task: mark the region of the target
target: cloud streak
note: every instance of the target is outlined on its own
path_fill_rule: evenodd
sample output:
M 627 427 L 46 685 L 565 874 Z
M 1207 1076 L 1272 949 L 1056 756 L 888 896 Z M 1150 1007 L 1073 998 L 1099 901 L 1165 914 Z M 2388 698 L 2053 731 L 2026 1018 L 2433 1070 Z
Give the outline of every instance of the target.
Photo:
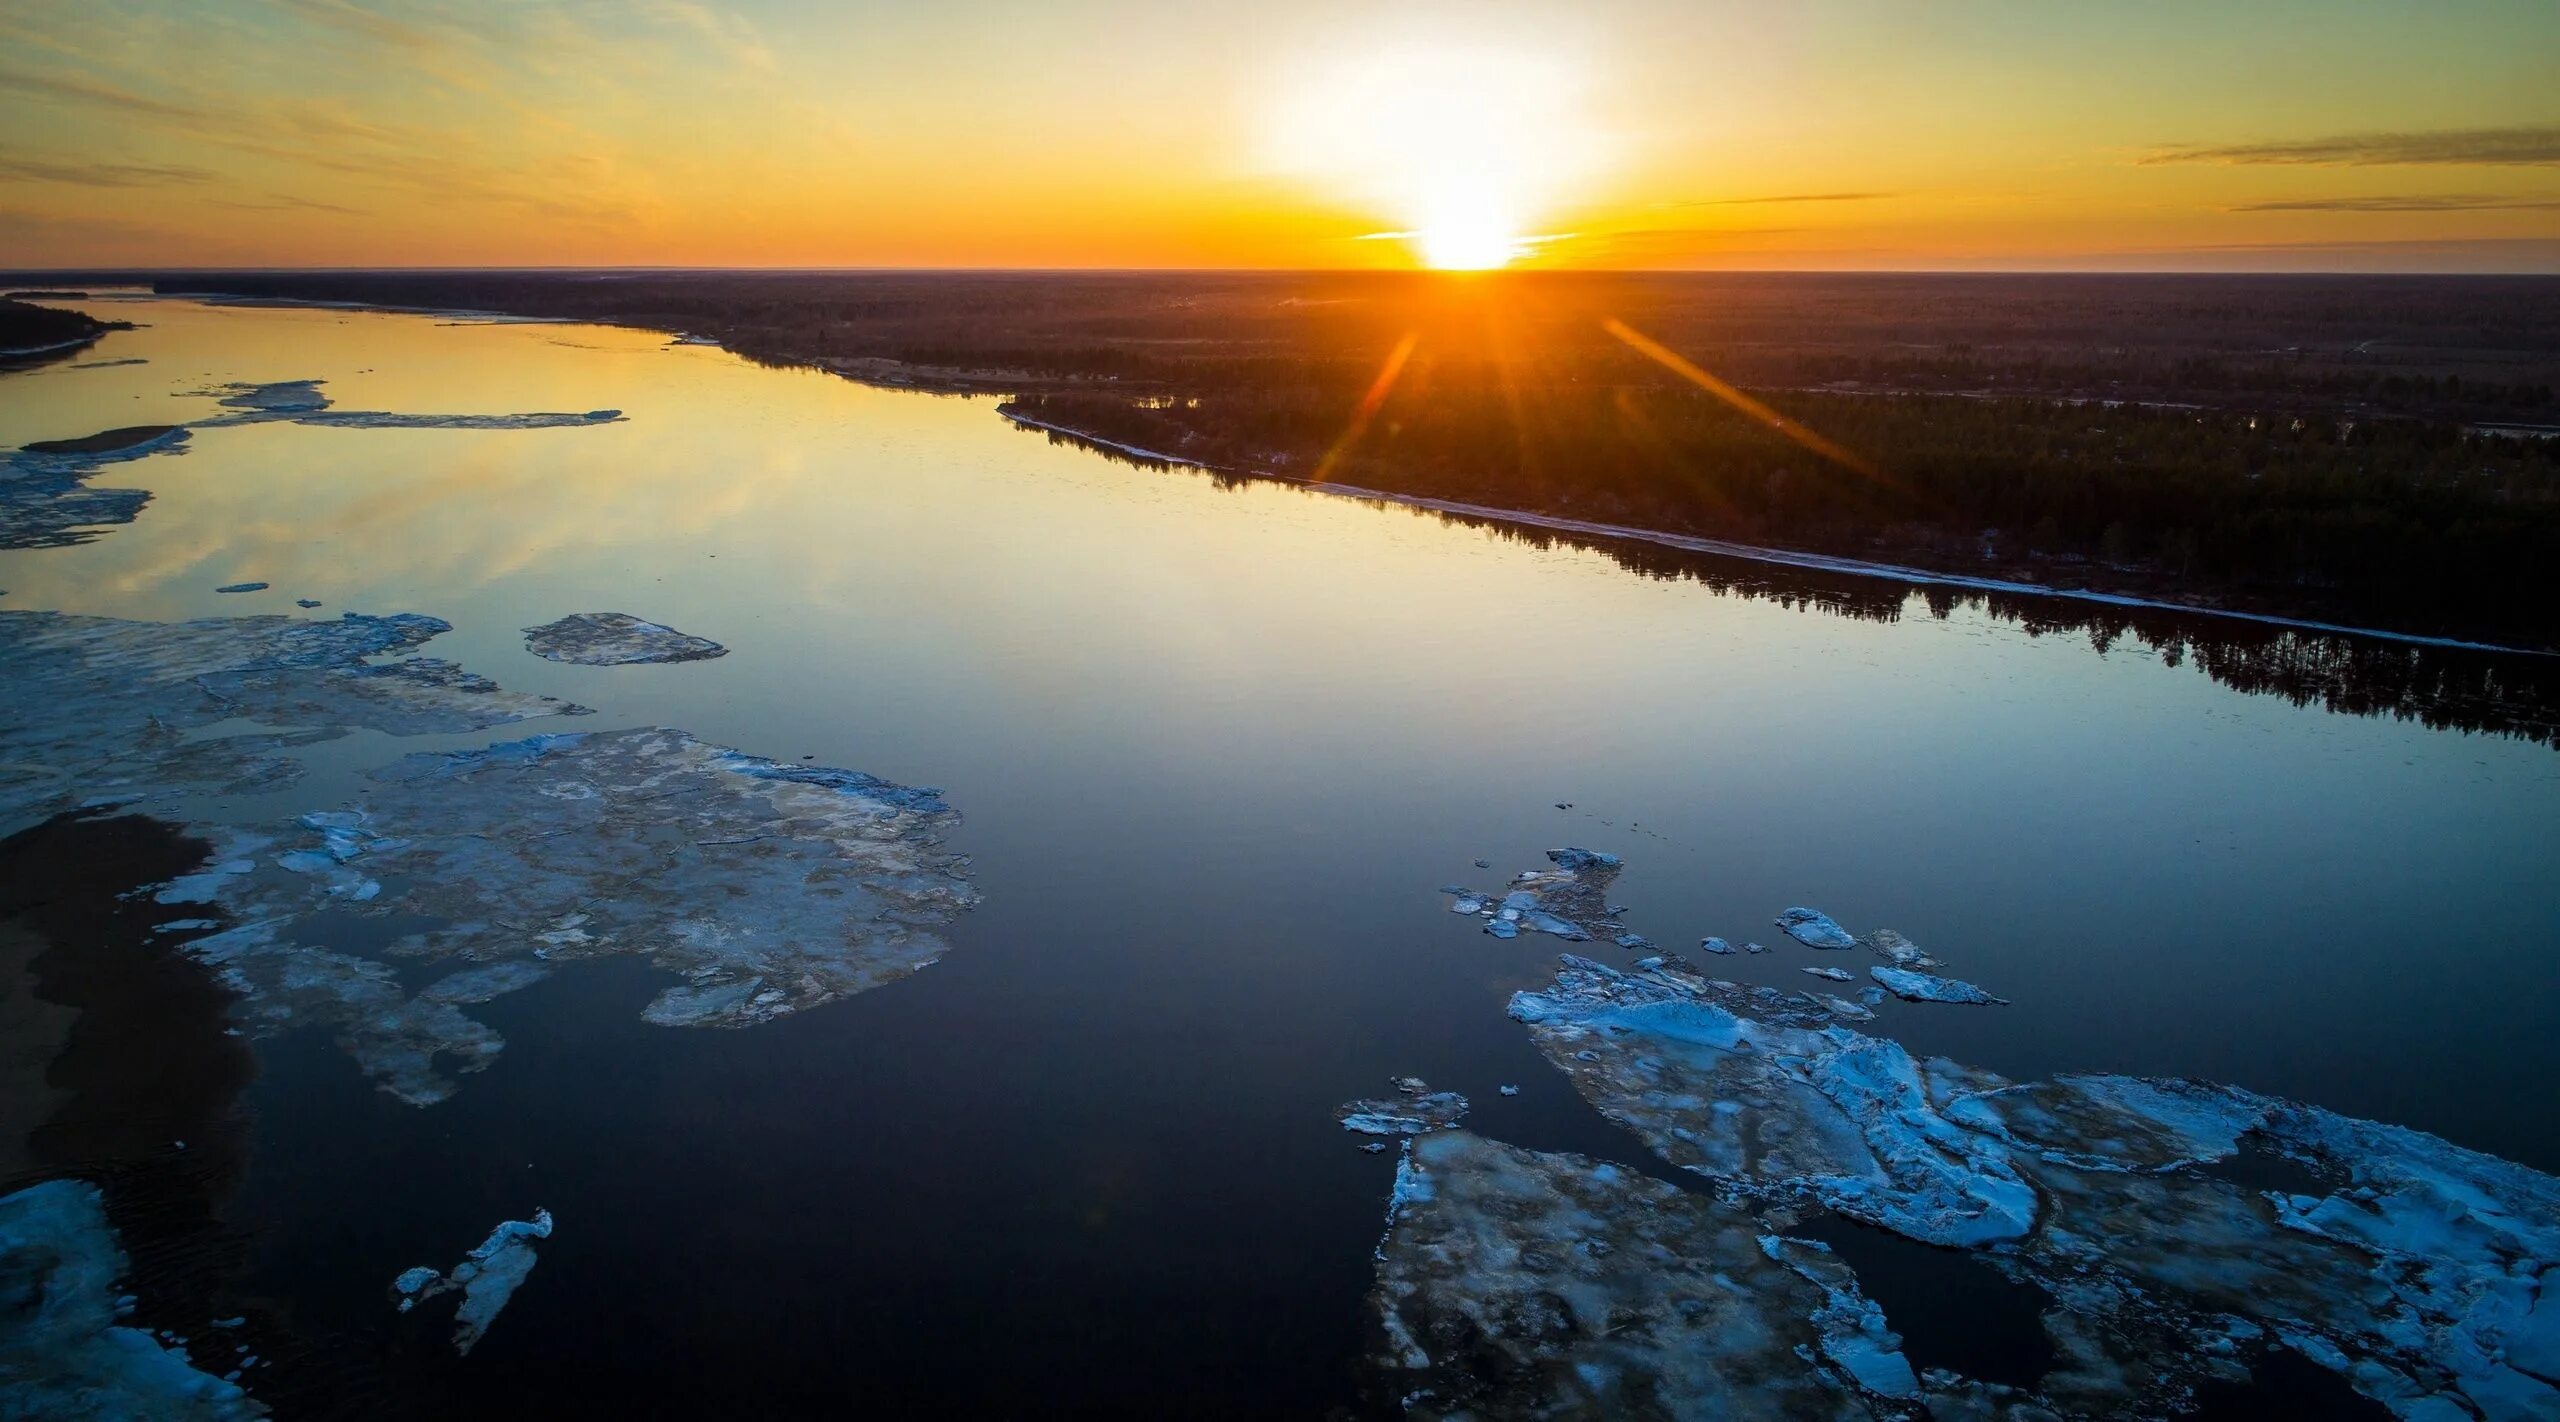
M 2216 145 L 2174 145 L 2157 148 L 2135 160 L 2139 165 L 2194 164 L 2343 166 L 2413 165 L 2560 166 L 2560 124 L 2516 127 L 2355 134 L 2298 140 Z
M 220 176 L 210 170 L 191 166 L 64 161 L 0 154 L 0 182 L 45 183 L 107 188 L 124 188 L 207 182 Z
M 2275 200 L 2236 205 L 2228 210 L 2235 212 L 2281 212 L 2304 211 L 2377 213 L 2414 213 L 2560 209 L 2560 200 L 2483 195 L 2406 195 L 2396 196 L 2342 197 Z

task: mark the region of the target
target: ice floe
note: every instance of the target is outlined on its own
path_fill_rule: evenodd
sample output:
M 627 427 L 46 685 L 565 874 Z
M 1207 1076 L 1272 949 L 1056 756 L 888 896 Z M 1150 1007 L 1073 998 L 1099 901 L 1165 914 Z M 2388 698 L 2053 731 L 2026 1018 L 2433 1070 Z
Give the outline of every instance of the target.
M 376 429 L 524 430 L 612 423 L 624 418 L 619 410 L 603 409 L 577 413 L 548 412 L 468 415 L 339 410 L 321 389 L 324 379 L 303 379 L 261 383 L 230 383 L 195 392 L 212 397 L 228 412 L 195 422 L 195 428 L 211 428 L 282 420 L 305 425 Z
M 745 1026 L 801 1011 L 902 978 L 939 958 L 945 946 L 934 931 L 976 902 L 964 861 L 941 846 L 957 817 L 935 794 L 843 770 L 777 763 L 699 741 L 676 730 L 647 729 L 543 735 L 468 752 L 415 754 L 374 772 L 355 820 L 308 815 L 276 840 L 280 850 L 252 874 L 223 878 L 214 895 L 240 926 L 187 945 L 248 996 L 242 1015 L 267 1030 L 314 1018 L 326 1022 L 386 1091 L 421 1105 L 448 1096 L 454 1085 L 431 1061 L 442 1050 L 469 1072 L 498 1051 L 497 1035 L 453 1010 L 483 987 L 492 995 L 530 982 L 528 961 L 555 964 L 613 955 L 639 956 L 678 977 L 642 1014 L 665 1026 Z M 297 943 L 289 925 L 324 906 L 361 916 L 414 916 L 435 922 L 395 949 L 414 958 L 519 965 L 514 974 L 405 998 L 381 965 L 344 960 Z
M 1869 973 L 1875 982 L 1896 996 L 1908 1001 L 1981 1005 L 2005 1005 L 2008 1000 L 1991 995 L 1973 984 L 1912 969 L 1877 966 L 1870 968 Z M 1839 974 L 1844 981 L 1848 974 Z
M 725 656 L 727 649 L 721 644 L 620 612 L 574 613 L 547 624 L 525 629 L 527 650 L 552 661 L 599 666 L 697 661 Z
M 1806 946 L 1822 949 L 1847 949 L 1856 946 L 1856 939 L 1827 915 L 1819 911 L 1803 907 L 1791 907 L 1781 912 L 1774 922 L 1787 934 Z
M 448 1293 L 459 1292 L 453 1340 L 457 1353 L 468 1355 L 529 1275 L 537 1260 L 535 1241 L 551 1236 L 554 1219 L 548 1210 L 537 1209 L 531 1221 L 505 1220 L 448 1273 L 422 1266 L 403 1271 L 391 1284 L 399 1312 L 406 1313 L 417 1304 Z
M 1806 974 L 1832 981 L 1846 982 L 1853 980 L 1853 975 L 1844 970 L 1830 967 L 1813 966 L 1800 969 Z
M 132 1302 L 115 1287 L 129 1267 L 95 1186 L 75 1179 L 47 1181 L 0 1198 L 0 1371 L 0 1416 L 15 1418 L 89 1418 L 160 1422 L 226 1422 L 266 1416 L 268 1410 L 236 1385 L 195 1368 L 182 1346 L 120 1322 Z

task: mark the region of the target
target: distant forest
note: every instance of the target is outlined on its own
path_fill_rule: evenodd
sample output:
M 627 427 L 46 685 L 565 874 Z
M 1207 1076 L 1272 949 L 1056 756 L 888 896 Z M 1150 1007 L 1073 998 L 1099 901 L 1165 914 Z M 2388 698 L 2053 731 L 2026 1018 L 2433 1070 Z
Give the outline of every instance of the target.
M 2485 639 L 2560 646 L 2560 441 L 2539 427 L 2560 426 L 2560 280 L 2529 278 L 1665 275 L 678 273 L 192 273 L 160 289 L 600 319 L 716 338 L 742 354 L 916 388 L 1003 393 L 1027 417 L 1209 465 L 1781 547 Z M 1820 456 L 1608 333 L 1619 320 L 1847 453 L 1846 463 Z M 1390 384 L 1379 377 L 1399 348 L 1410 351 Z

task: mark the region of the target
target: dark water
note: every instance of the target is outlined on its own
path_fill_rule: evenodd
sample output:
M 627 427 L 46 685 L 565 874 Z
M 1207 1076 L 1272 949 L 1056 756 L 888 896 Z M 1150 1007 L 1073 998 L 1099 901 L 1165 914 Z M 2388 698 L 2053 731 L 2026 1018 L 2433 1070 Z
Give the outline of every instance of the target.
M 1877 1031 L 2020 1078 L 2073 1069 L 2201 1076 L 2415 1127 L 2546 1169 L 2560 1169 L 2549 1081 L 2560 1068 L 2560 779 L 2541 662 L 2311 638 L 2168 614 L 2090 624 L 2063 607 L 1927 598 L 1895 585 L 1520 539 L 1389 508 L 1118 464 L 1008 428 L 985 403 L 879 392 L 620 331 L 144 302 L 114 311 L 152 323 L 98 351 L 150 365 L 0 376 L 0 445 L 209 413 L 204 382 L 325 377 L 342 406 L 413 411 L 626 410 L 624 425 L 527 432 L 229 428 L 95 481 L 155 493 L 139 520 L 83 547 L 0 554 L 0 606 L 161 618 L 294 609 L 431 612 L 457 627 L 428 648 L 507 684 L 600 708 L 580 729 L 640 723 L 945 788 L 985 899 L 916 978 L 748 1031 L 662 1030 L 637 1016 L 664 978 L 634 963 L 588 964 L 472 1011 L 505 1035 L 505 1054 L 446 1103 L 418 1110 L 377 1092 L 321 1033 L 257 1042 L 232 1173 L 197 1183 L 240 1246 L 221 1287 L 309 1346 L 275 1383 L 317 1411 L 378 1412 L 381 1399 L 673 1416 L 898 1412 L 1308 1415 L 1353 1405 L 1366 1290 L 1394 1159 L 1354 1151 L 1330 1110 L 1407 1072 L 1468 1094 L 1484 1135 L 1669 1171 L 1581 1104 L 1502 1009 L 1553 965 L 1553 940 L 1495 941 L 1445 910 L 1441 883 L 1495 884 L 1567 842 L 1624 854 L 1628 925 L 1675 951 L 1710 933 L 1774 945 L 1719 970 L 1797 988 L 1812 957 L 1769 926 L 1778 908 L 1813 903 L 1856 930 L 1896 927 L 2013 1007 L 1883 1006 Z M 539 1205 L 559 1218 L 531 1280 L 465 1362 L 384 1299 L 400 1268 L 438 1265 Z M 2031 1321 L 2033 1303 L 1888 1240 L 1859 1260 L 1920 1364 L 2033 1369 L 2016 1342 L 1970 1340 L 1928 1313 Z M 516 630 L 573 611 L 627 610 L 728 644 L 717 662 L 598 670 L 531 658 Z M 218 810 L 250 821 L 337 801 L 347 774 L 412 747 L 367 734 L 317 747 L 302 789 Z

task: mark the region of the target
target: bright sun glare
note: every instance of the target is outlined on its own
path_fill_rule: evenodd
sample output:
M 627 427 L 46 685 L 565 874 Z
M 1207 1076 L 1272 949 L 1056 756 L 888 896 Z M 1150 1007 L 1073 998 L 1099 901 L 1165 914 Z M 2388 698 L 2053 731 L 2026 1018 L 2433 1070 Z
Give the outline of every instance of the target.
M 1425 266 L 1447 270 L 1483 270 L 1505 266 L 1531 249 L 1530 224 L 1550 216 L 1571 190 L 1591 179 L 1605 156 L 1603 139 L 1584 111 L 1580 70 L 1555 53 L 1534 49 L 1412 40 L 1345 53 L 1328 53 L 1279 86 L 1280 99 L 1268 116 L 1264 147 L 1274 167 L 1398 224 L 1399 231 L 1374 235 L 1403 239 Z

